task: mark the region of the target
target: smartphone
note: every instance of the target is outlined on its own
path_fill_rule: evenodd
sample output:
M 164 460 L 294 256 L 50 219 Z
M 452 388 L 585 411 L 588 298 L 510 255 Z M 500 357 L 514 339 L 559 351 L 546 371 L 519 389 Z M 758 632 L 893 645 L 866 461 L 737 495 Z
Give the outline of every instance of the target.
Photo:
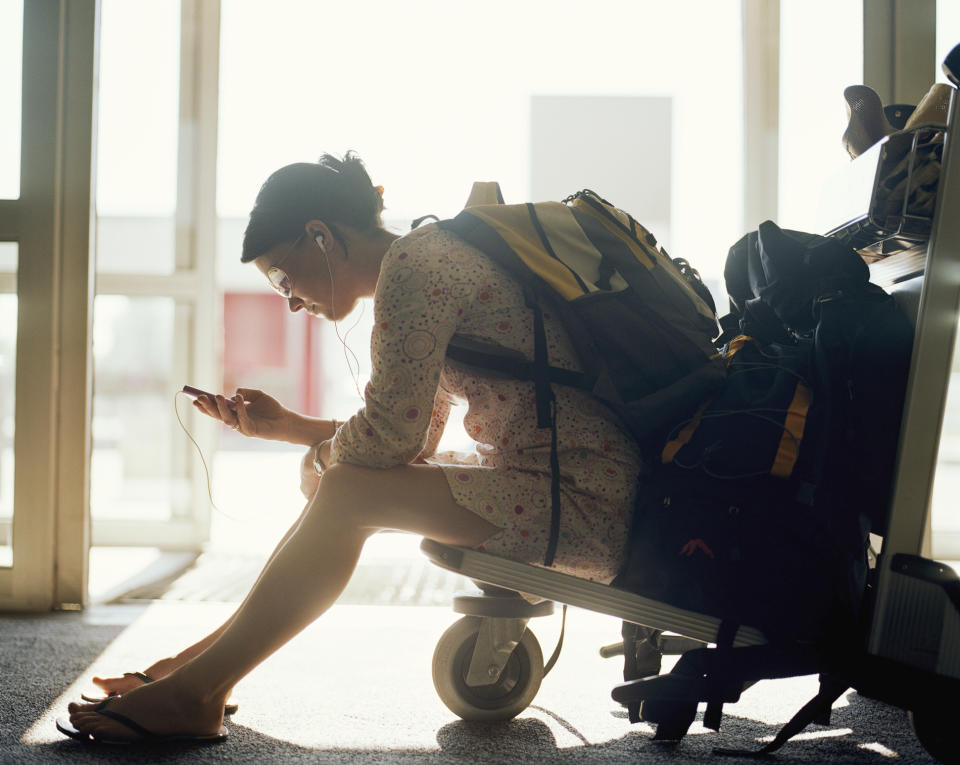
M 204 395 L 211 397 L 211 399 L 215 399 L 215 394 L 185 384 L 182 389 L 183 392 L 195 398 L 199 396 Z M 236 402 L 228 398 L 226 400 L 228 408 L 232 411 L 236 411 Z

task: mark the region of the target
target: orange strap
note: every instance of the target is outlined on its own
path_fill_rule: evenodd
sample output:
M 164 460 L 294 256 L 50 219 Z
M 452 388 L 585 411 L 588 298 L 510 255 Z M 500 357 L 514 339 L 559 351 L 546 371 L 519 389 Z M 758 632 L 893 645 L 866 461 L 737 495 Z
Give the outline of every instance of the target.
M 784 428 L 770 474 L 776 477 L 788 478 L 791 473 L 799 456 L 799 444 L 802 438 L 811 401 L 810 390 L 802 383 L 798 383 L 794 396 L 787 413 L 784 423 Z
M 700 423 L 700 419 L 709 402 L 705 402 L 682 430 L 678 433 L 677 437 L 668 442 L 665 446 L 662 453 L 661 458 L 662 463 L 666 464 L 672 461 L 678 452 L 685 444 L 689 442 Z
M 725 358 L 729 361 L 746 343 L 750 342 L 757 346 L 757 348 L 761 348 L 760 342 L 750 336 L 741 334 L 733 338 L 729 343 L 726 350 Z

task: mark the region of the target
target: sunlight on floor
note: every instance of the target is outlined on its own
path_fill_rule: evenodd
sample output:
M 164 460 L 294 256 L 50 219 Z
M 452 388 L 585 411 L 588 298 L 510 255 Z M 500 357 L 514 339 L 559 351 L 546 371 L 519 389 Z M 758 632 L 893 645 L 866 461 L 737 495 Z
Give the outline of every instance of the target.
M 233 697 L 241 709 L 226 725 L 239 737 L 261 737 L 311 749 L 375 751 L 395 749 L 431 751 L 464 745 L 465 729 L 437 697 L 431 678 L 432 653 L 441 633 L 459 617 L 445 607 L 337 606 L 255 669 L 237 687 Z M 533 705 L 519 717 L 517 733 L 540 736 L 557 750 L 598 747 L 634 734 L 646 738 L 653 732 L 649 724 L 629 725 L 621 708 L 610 699 L 610 689 L 621 679 L 622 662 L 600 658 L 598 648 L 619 638 L 620 622 L 614 618 L 571 608 L 563 654 L 552 675 L 546 678 Z M 56 717 L 65 715 L 67 704 L 91 688 L 91 676 L 143 669 L 155 658 L 171 654 L 216 627 L 235 608 L 232 604 L 159 602 L 146 607 L 114 606 L 93 608 L 81 618 L 90 623 L 130 623 L 25 733 L 21 743 L 36 745 L 60 740 L 55 724 Z M 759 684 L 745 692 L 740 702 L 724 707 L 730 720 L 756 721 L 773 733 L 817 691 L 817 677 L 810 676 Z M 552 650 L 559 634 L 559 616 L 534 620 L 530 625 L 547 656 Z M 804 733 L 807 738 L 850 736 L 848 728 Z M 694 736 L 720 737 L 696 722 L 690 732 Z
M 896 752 L 889 749 L 889 748 L 878 742 L 871 742 L 873 743 L 861 744 L 858 748 L 875 753 L 886 758 L 899 758 L 900 755 Z
M 854 731 L 849 728 L 837 728 L 824 730 L 804 731 L 797 734 L 791 738 L 791 741 L 800 741 L 813 740 L 825 738 L 835 738 L 852 735 Z M 775 736 L 764 736 L 757 739 L 758 742 L 767 743 L 773 740 Z
M 238 686 L 232 698 L 241 708 L 226 726 L 304 747 L 437 750 L 443 729 L 457 720 L 438 699 L 431 680 L 431 657 L 439 636 L 458 617 L 445 607 L 337 606 L 254 670 Z M 620 663 L 601 659 L 596 648 L 617 638 L 620 622 L 608 617 L 575 610 L 569 617 L 563 657 L 542 687 L 534 705 L 521 716 L 535 721 L 558 749 L 600 744 L 623 737 L 628 731 L 650 731 L 649 726 L 628 726 L 611 712 L 619 708 L 609 697 L 609 690 L 619 679 Z M 153 658 L 171 653 L 217 626 L 230 612 L 232 605 L 157 602 L 148 607 L 120 634 L 25 733 L 20 742 L 33 746 L 59 740 L 55 719 L 66 714 L 66 705 L 91 688 L 92 675 L 143 669 Z M 546 654 L 553 649 L 559 629 L 559 619 L 549 616 L 532 624 Z M 112 619 L 130 606 L 94 608 L 84 619 Z

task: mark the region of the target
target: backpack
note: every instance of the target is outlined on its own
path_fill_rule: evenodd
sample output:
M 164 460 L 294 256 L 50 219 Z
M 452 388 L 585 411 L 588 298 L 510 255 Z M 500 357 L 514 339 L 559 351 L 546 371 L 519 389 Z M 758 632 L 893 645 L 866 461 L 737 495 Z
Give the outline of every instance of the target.
M 692 416 L 676 421 L 635 508 L 628 559 L 614 585 L 685 608 L 760 628 L 772 643 L 816 643 L 830 633 L 856 638 L 859 607 L 866 587 L 868 532 L 884 534 L 913 338 L 913 328 L 886 293 L 869 282 L 869 270 L 855 251 L 837 240 L 781 229 L 767 221 L 732 247 L 725 271 L 732 312 L 720 320 L 725 331 L 718 340 L 728 372 L 723 389 Z
M 617 413 L 642 450 L 655 451 L 667 427 L 678 418 L 687 416 L 723 381 L 724 367 L 711 340 L 718 332 L 713 301 L 695 270 L 684 261 L 671 259 L 650 233 L 627 214 L 587 189 L 558 202 L 510 205 L 500 203 L 467 207 L 456 217 L 436 223 L 482 251 L 517 281 L 534 318 L 534 361 L 498 346 L 454 335 L 447 349 L 448 360 L 535 383 L 538 427 L 551 429 L 552 521 L 544 565 L 552 565 L 559 537 L 560 517 L 559 472 L 553 384 L 569 385 L 589 392 Z M 545 309 L 560 318 L 581 361 L 583 373 L 555 367 L 549 363 L 542 319 Z M 475 191 L 473 198 L 483 195 L 501 200 L 496 183 Z

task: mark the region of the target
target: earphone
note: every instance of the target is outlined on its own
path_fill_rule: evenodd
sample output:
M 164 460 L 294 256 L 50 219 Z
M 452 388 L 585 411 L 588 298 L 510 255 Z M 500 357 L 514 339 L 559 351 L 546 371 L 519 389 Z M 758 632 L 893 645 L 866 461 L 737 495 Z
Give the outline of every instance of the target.
M 363 305 L 361 303 L 361 313 L 354 325 L 341 336 L 337 320 L 333 321 L 336 335 L 344 349 L 344 357 L 358 395 L 363 400 L 363 395 L 360 390 L 358 376 L 360 363 L 351 349 L 347 346 L 346 337 L 352 329 L 356 327 L 362 317 Z M 331 311 L 335 312 L 335 301 L 334 297 L 335 291 L 333 273 L 329 258 L 325 258 L 327 268 L 330 280 L 330 293 Z M 322 254 L 327 255 L 323 234 L 317 234 L 314 239 Z M 353 363 L 351 363 L 350 357 L 353 357 Z

